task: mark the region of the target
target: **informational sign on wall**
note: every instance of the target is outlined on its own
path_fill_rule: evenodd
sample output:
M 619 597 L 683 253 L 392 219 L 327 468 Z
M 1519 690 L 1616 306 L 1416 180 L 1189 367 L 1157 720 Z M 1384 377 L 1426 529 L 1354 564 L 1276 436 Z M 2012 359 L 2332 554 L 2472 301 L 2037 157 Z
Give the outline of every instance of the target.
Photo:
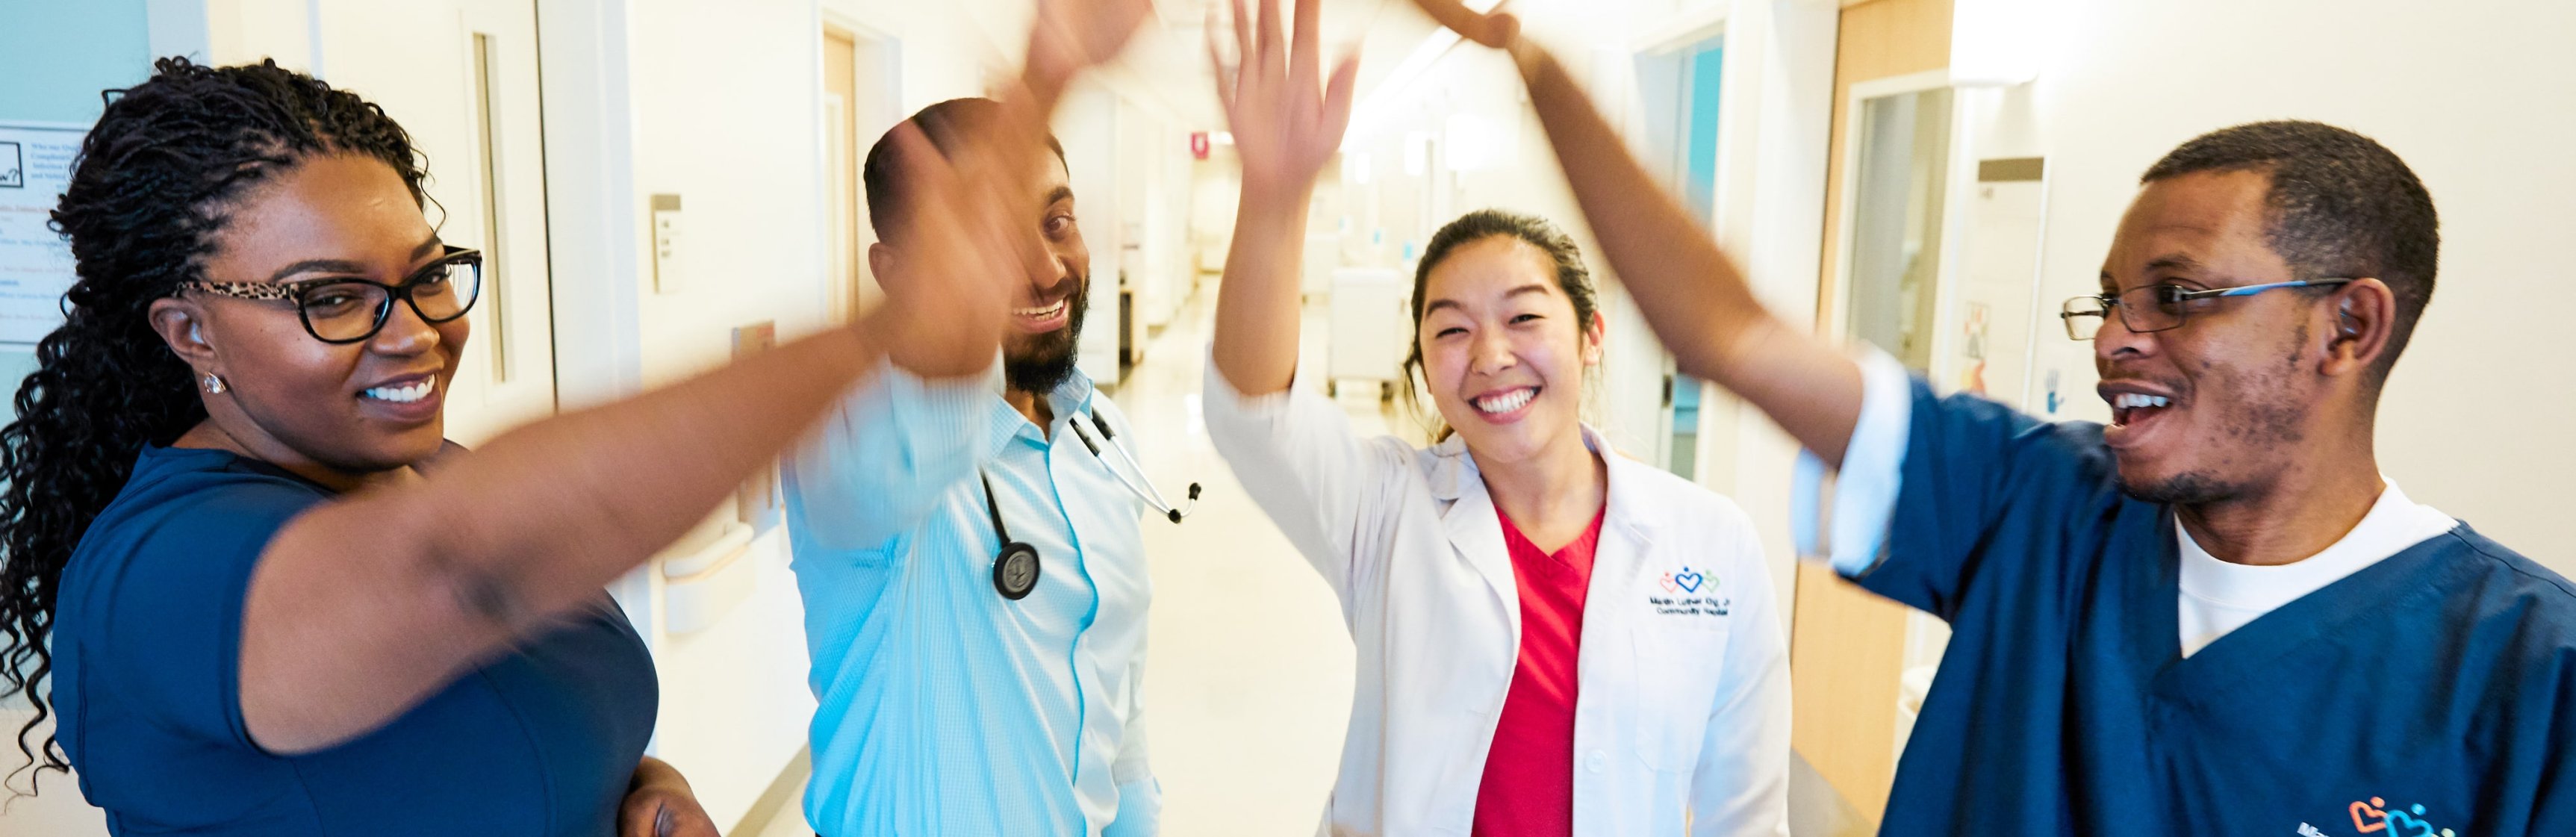
M 48 226 L 49 215 L 68 184 L 71 167 L 86 129 L 80 126 L 0 122 L 0 344 L 33 344 L 62 323 L 61 297 L 75 280 L 74 263 L 67 243 Z

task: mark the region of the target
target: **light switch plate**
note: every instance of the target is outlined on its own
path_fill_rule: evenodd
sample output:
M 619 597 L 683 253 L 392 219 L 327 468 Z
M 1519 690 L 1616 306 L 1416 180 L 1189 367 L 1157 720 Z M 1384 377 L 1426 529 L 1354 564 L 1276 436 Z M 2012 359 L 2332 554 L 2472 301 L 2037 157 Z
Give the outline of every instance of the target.
M 655 293 L 663 294 L 679 293 L 683 288 L 683 273 L 680 267 L 681 200 L 678 194 L 653 194 L 651 198 L 651 218 Z

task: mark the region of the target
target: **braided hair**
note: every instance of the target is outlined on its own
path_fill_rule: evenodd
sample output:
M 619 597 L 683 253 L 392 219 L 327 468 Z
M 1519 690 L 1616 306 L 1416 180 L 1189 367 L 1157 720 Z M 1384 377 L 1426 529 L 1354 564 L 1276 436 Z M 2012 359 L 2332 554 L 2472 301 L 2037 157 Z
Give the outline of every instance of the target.
M 318 155 L 354 155 L 380 160 L 400 175 L 418 204 L 425 176 L 408 136 L 379 106 L 273 63 L 216 68 L 165 57 L 147 82 L 107 94 L 102 116 L 86 137 L 50 226 L 69 240 L 78 276 L 61 302 L 67 320 L 37 344 L 37 369 L 25 378 L 13 399 L 17 417 L 0 430 L 0 697 L 25 694 L 36 714 L 13 738 L 29 769 L 70 770 L 53 737 L 33 743 L 32 734 L 53 712 L 41 684 L 53 667 L 48 643 L 63 569 L 89 526 L 124 486 L 146 444 L 169 444 L 207 416 L 190 370 L 148 323 L 147 309 L 186 281 L 199 280 L 229 213 L 247 191 Z

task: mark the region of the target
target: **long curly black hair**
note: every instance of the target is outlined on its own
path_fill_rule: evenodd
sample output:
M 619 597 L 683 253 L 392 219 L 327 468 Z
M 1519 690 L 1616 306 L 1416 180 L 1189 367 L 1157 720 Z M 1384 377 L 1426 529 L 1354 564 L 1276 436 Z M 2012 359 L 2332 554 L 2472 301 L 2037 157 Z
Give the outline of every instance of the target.
M 29 768 L 68 772 L 69 764 L 51 736 L 36 743 L 32 734 L 52 713 L 43 683 L 52 665 L 48 642 L 62 571 L 88 527 L 125 485 L 145 444 L 168 444 L 207 416 L 191 372 L 147 323 L 148 306 L 200 276 L 229 212 L 246 191 L 314 156 L 347 154 L 375 158 L 395 169 L 419 203 L 425 175 L 408 135 L 376 105 L 273 63 L 217 68 L 166 57 L 149 80 L 125 91 L 107 91 L 104 113 L 86 137 L 50 226 L 70 241 L 78 279 L 62 299 L 67 321 L 37 344 L 37 369 L 25 378 L 13 401 L 18 416 L 0 432 L 0 697 L 25 694 L 36 716 L 13 737 Z

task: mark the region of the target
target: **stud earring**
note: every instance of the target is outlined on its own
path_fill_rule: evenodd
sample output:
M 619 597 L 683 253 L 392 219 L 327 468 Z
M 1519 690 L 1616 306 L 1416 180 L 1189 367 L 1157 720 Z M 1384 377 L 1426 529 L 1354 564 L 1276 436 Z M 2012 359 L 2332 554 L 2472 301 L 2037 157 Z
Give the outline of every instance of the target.
M 220 394 L 227 391 L 226 383 L 219 375 L 210 372 L 205 374 L 201 380 L 201 386 L 206 394 Z

